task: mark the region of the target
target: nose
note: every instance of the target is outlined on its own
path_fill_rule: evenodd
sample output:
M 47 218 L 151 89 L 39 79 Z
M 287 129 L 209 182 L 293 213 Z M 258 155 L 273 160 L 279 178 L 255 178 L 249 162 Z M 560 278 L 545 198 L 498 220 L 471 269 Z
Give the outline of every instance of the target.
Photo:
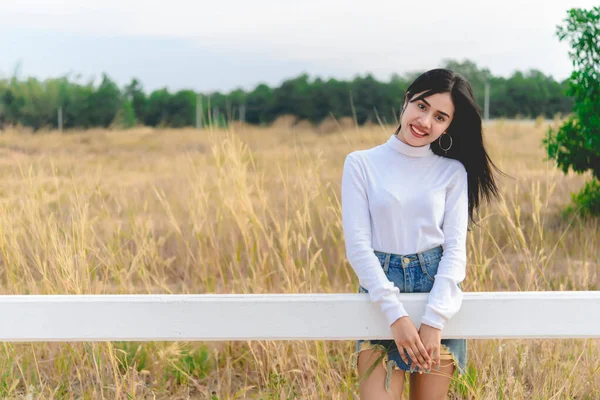
M 431 116 L 428 112 L 427 114 L 423 116 L 420 118 L 420 122 L 422 127 L 428 129 L 428 130 L 431 129 Z

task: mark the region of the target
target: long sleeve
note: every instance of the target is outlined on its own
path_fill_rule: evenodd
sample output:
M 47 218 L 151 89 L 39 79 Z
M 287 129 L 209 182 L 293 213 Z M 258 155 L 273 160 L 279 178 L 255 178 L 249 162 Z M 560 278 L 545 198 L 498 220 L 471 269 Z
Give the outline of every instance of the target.
M 461 168 L 453 177 L 453 182 L 447 187 L 444 216 L 442 229 L 444 234 L 443 254 L 439 264 L 434 284 L 430 292 L 424 315 L 420 322 L 442 330 L 448 320 L 460 310 L 463 298 L 463 293 L 458 284 L 465 279 L 466 271 L 466 241 L 468 222 L 468 185 L 467 174 L 461 163 Z
M 368 290 L 371 301 L 378 303 L 390 327 L 399 318 L 408 315 L 397 295 L 400 291 L 386 276 L 372 247 L 371 232 L 371 221 L 366 186 L 366 176 L 355 154 L 350 153 L 346 158 L 344 163 L 341 190 L 342 217 L 347 259 L 358 277 L 360 285 Z

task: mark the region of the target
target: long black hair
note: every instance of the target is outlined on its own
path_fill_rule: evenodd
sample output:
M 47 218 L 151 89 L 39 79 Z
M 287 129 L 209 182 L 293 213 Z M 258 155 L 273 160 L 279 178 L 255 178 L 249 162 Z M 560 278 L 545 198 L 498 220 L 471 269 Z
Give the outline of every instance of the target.
M 437 93 L 450 93 L 456 111 L 447 132 L 452 138 L 452 144 L 447 153 L 441 148 L 438 140 L 431 143 L 431 148 L 434 153 L 440 156 L 455 159 L 461 162 L 465 168 L 468 176 L 468 207 L 470 220 L 474 222 L 473 215 L 483 197 L 488 201 L 499 194 L 493 173 L 492 168 L 504 175 L 494 164 L 487 153 L 484 144 L 481 114 L 481 110 L 476 101 L 470 84 L 462 75 L 447 69 L 433 69 L 418 76 L 406 91 L 405 99 L 410 102 L 414 102 Z M 449 146 L 450 140 L 442 135 L 441 140 L 445 149 Z M 395 133 L 399 133 L 401 129 L 400 123 Z M 422 92 L 419 96 L 412 98 L 415 94 Z M 403 107 L 400 116 L 405 111 Z

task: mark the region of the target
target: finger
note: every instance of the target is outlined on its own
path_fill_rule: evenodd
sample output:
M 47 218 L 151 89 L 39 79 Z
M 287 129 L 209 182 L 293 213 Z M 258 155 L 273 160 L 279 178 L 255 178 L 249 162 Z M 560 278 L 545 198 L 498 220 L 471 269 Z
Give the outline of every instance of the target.
M 431 368 L 432 369 L 435 367 L 436 363 L 435 353 L 436 351 L 435 347 L 431 349 L 429 353 L 430 359 L 431 360 L 427 370 L 426 372 L 429 373 L 431 372 Z
M 437 365 L 438 365 L 438 355 L 440 351 L 440 348 L 438 347 L 433 347 L 435 348 L 431 349 L 431 368 L 432 368 Z
M 434 347 L 430 349 L 429 353 L 430 359 L 432 364 L 435 364 L 436 360 L 435 353 L 436 355 L 436 348 Z
M 408 364 L 408 359 L 406 353 L 405 347 L 401 346 L 398 347 L 398 348 L 400 356 L 403 361 L 407 366 Z
M 431 369 L 435 368 L 436 364 L 436 351 L 435 347 L 430 350 L 430 352 L 431 362 L 428 368 L 428 374 L 431 370 Z
M 439 368 L 441 364 L 440 363 L 440 356 L 441 350 L 438 346 L 436 353 L 436 360 L 437 368 Z
M 406 349 L 406 350 L 409 355 L 409 356 L 412 361 L 413 365 L 410 366 L 412 367 L 413 369 L 415 364 L 418 365 L 418 361 L 416 356 L 415 356 L 414 352 L 411 347 L 408 346 L 404 348 Z M 408 361 L 407 364 L 408 365 L 409 365 Z
M 416 353 L 420 363 L 423 369 L 426 369 L 428 362 L 427 360 L 428 356 L 426 350 L 419 339 L 416 343 L 414 343 L 413 349 Z
M 420 352 L 421 356 L 422 355 L 424 362 L 426 368 L 429 368 L 429 366 L 431 363 L 431 359 L 426 349 L 423 345 L 421 341 L 419 340 L 417 343 L 417 347 Z
M 429 350 L 430 359 L 430 364 L 429 369 L 433 368 L 436 364 L 436 351 L 437 351 L 435 347 L 434 347 Z
M 421 369 L 424 369 L 425 361 L 422 356 L 417 347 L 414 343 L 411 349 L 416 357 L 413 357 L 411 354 L 411 357 L 415 362 Z

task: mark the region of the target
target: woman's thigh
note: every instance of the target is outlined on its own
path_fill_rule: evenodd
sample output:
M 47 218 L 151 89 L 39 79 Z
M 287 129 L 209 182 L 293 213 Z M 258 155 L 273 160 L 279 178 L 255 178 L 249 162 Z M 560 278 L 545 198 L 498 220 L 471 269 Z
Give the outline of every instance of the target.
M 362 350 L 358 355 L 358 375 L 360 399 L 362 400 L 395 399 L 401 399 L 404 388 L 405 372 L 400 370 L 395 370 L 392 372 L 390 386 L 392 393 L 391 395 L 387 392 L 385 387 L 386 371 L 382 363 L 381 352 L 373 349 Z
M 449 387 L 456 367 L 454 365 L 453 360 L 441 360 L 440 370 L 432 369 L 430 373 L 412 373 L 410 377 L 410 400 L 446 400 Z

